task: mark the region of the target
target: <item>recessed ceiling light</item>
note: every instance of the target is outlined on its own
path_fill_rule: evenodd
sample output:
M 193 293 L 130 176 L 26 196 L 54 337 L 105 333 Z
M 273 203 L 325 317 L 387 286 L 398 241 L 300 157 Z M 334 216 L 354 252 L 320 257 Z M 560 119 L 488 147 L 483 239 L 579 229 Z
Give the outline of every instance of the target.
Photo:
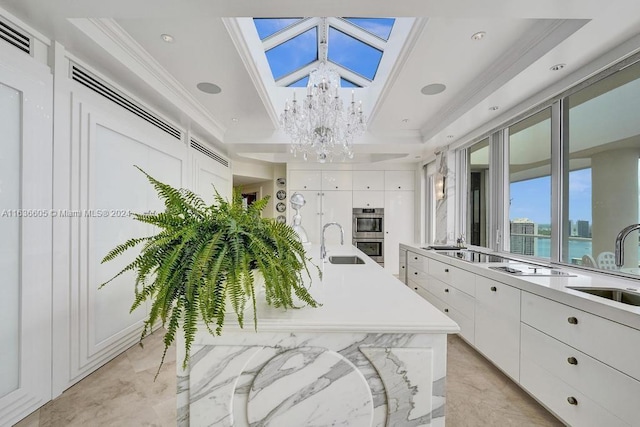
M 475 41 L 481 40 L 486 36 L 486 32 L 482 31 L 481 31 L 472 35 L 471 38 L 473 40 L 477 40 Z
M 221 92 L 221 88 L 219 86 L 209 82 L 201 82 L 197 84 L 197 88 L 203 92 L 211 94 L 217 94 Z
M 557 64 L 551 67 L 550 68 L 551 71 L 558 71 L 563 69 L 564 67 L 565 69 L 566 64 L 562 63 L 558 64 Z
M 442 92 L 447 88 L 444 84 L 434 83 L 436 84 L 430 84 L 425 86 L 421 89 L 421 93 L 425 95 L 434 95 L 438 94 Z
M 164 33 L 166 34 L 161 34 L 161 37 L 164 42 L 168 43 L 172 43 L 174 42 L 174 38 L 172 35 L 168 34 Z
M 499 109 L 501 107 L 497 106 L 493 106 L 489 107 L 490 112 L 491 111 L 495 111 Z

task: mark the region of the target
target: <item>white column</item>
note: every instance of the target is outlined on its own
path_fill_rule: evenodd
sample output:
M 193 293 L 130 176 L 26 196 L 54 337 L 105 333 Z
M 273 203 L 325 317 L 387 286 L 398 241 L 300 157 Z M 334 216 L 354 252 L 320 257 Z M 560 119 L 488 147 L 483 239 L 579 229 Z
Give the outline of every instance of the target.
M 604 251 L 614 252 L 614 245 L 617 234 L 625 226 L 639 222 L 638 203 L 638 165 L 640 154 L 639 148 L 629 148 L 602 152 L 592 156 L 592 211 L 593 215 L 592 234 L 593 255 L 596 259 L 598 254 Z M 633 232 L 627 237 L 625 245 L 625 266 L 638 268 L 638 232 Z

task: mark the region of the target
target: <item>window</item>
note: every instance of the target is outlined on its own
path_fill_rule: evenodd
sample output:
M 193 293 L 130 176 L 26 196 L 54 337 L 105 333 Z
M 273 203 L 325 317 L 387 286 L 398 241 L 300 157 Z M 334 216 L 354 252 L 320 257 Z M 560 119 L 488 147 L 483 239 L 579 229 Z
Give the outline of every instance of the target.
M 318 56 L 317 43 L 317 29 L 314 27 L 297 36 L 290 39 L 271 49 L 266 52 L 267 59 L 270 65 L 274 79 L 277 80 L 284 76 L 289 74 L 296 70 L 317 60 Z
M 509 165 L 509 218 L 510 228 L 509 232 L 510 252 L 523 255 L 528 255 L 544 258 L 550 258 L 551 254 L 551 110 L 550 107 L 509 127 L 508 133 Z
M 348 21 L 370 33 L 386 41 L 387 41 L 391 33 L 391 31 L 395 21 L 395 19 L 391 18 L 344 18 Z
M 329 50 L 328 59 L 333 62 L 342 66 L 370 80 L 374 80 L 383 52 L 363 42 L 332 27 L 329 27 Z
M 294 24 L 302 20 L 302 18 L 254 18 L 254 24 L 258 33 L 260 40 L 264 40 L 269 37 Z
M 591 264 L 600 269 L 617 269 L 613 260 L 616 236 L 625 227 L 639 222 L 639 198 L 640 120 L 638 114 L 640 110 L 640 63 L 635 63 L 567 97 L 566 104 L 569 119 L 568 136 L 569 161 L 564 174 L 569 178 L 568 212 L 564 215 L 564 222 L 570 224 L 563 237 L 563 247 L 568 248 L 563 254 L 563 262 L 587 265 Z M 625 254 L 622 272 L 638 274 L 639 270 L 638 233 L 633 231 L 625 240 Z
M 487 247 L 488 229 L 488 214 L 489 176 L 489 137 L 470 147 L 468 151 L 468 166 L 469 173 L 467 186 L 468 190 L 468 203 L 467 214 L 468 218 L 467 229 L 467 243 L 477 246 Z

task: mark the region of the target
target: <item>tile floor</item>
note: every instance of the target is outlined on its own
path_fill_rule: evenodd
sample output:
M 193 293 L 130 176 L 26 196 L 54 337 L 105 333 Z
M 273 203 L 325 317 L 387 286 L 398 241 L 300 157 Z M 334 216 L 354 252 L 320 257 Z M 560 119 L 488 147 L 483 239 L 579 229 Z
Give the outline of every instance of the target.
M 79 426 L 102 427 L 175 426 L 176 409 L 175 396 L 175 351 L 170 351 L 156 381 L 154 379 L 162 349 L 161 333 L 156 333 L 146 339 L 144 349 L 136 345 L 75 385 L 16 425 L 18 427 L 68 427 Z M 516 385 L 457 336 L 449 336 L 446 423 L 448 427 L 503 426 L 562 426 L 562 424 Z

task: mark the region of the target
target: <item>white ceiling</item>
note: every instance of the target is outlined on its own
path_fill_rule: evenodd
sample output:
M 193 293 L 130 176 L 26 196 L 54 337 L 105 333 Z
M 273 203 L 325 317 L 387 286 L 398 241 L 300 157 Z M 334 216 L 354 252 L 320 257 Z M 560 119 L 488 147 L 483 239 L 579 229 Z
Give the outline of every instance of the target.
M 260 76 L 265 61 L 251 57 L 251 41 L 238 37 L 245 17 L 349 16 L 376 17 L 415 17 L 397 62 L 389 66 L 389 79 L 370 88 L 374 94 L 363 94 L 369 115 L 368 132 L 355 146 L 355 162 L 396 161 L 416 161 L 429 157 L 440 146 L 464 141 L 518 113 L 533 101 L 540 101 L 615 60 L 614 48 L 635 36 L 639 36 L 619 51 L 626 54 L 640 47 L 640 0 L 414 0 L 373 2 L 369 0 L 331 1 L 294 0 L 191 0 L 187 2 L 174 0 L 83 0 L 0 0 L 0 6 L 52 39 L 59 41 L 72 53 L 172 119 L 194 129 L 201 138 L 214 141 L 232 156 L 278 162 L 290 161 L 287 136 L 277 129 L 283 94 L 277 95 Z M 448 90 L 435 96 L 421 95 L 420 88 L 431 83 L 444 83 Z M 219 95 L 208 95 L 195 88 L 202 81 L 213 82 L 223 88 Z M 587 71 L 580 69 L 602 55 L 611 55 Z M 159 36 L 165 32 L 174 36 L 176 42 L 167 45 Z M 471 34 L 484 30 L 488 34 L 482 41 L 471 40 Z M 548 69 L 559 62 L 568 65 L 556 73 Z M 501 108 L 497 111 L 488 110 L 493 104 Z

